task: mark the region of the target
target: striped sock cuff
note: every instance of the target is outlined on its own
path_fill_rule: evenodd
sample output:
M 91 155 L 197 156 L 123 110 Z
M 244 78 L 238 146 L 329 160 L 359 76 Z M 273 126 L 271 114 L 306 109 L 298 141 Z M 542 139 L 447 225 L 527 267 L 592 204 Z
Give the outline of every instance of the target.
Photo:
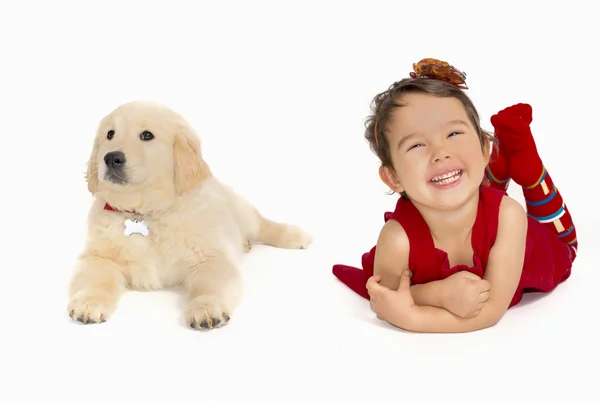
M 529 186 L 524 187 L 524 189 L 530 190 L 533 189 L 542 183 L 545 179 L 547 175 L 547 171 L 545 167 L 546 166 L 542 166 L 542 172 L 540 176 L 536 181 L 535 183 Z
M 531 207 L 539 207 L 547 204 L 551 202 L 557 195 L 557 190 L 555 186 L 556 185 L 553 185 L 548 196 L 545 198 L 538 200 L 534 201 L 527 199 L 525 199 L 526 204 Z
M 511 179 L 509 178 L 508 178 L 504 180 L 500 180 L 493 175 L 489 167 L 489 165 L 487 165 L 485 169 L 486 177 L 491 181 L 498 184 L 505 184 Z
M 539 216 L 534 215 L 528 212 L 528 216 L 529 216 L 533 218 L 542 223 L 550 223 L 555 221 L 559 219 L 565 214 L 564 203 L 559 207 L 559 209 L 552 213 L 547 215 Z
M 566 245 L 569 252 L 569 256 L 572 262 L 575 258 L 576 258 L 578 254 L 578 250 L 577 247 L 571 246 L 568 245 L 568 244 L 564 244 Z
M 575 228 L 572 224 L 571 227 L 567 230 L 562 233 L 558 234 L 559 238 L 563 238 L 567 236 L 573 232 Z

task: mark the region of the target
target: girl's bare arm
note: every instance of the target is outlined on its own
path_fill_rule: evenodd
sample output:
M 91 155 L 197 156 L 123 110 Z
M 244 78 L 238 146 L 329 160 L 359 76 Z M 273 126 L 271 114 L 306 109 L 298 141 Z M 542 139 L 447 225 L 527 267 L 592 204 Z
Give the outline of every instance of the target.
M 479 330 L 496 324 L 502 317 L 508 308 L 513 297 L 521 277 L 525 251 L 527 228 L 527 218 L 524 208 L 516 201 L 505 195 L 501 204 L 497 239 L 490 253 L 484 278 L 491 286 L 489 299 L 478 315 L 467 318 L 461 318 L 443 309 L 426 306 L 418 306 L 418 312 L 408 325 L 401 328 L 411 331 L 426 332 L 463 332 Z
M 408 267 L 409 243 L 406 233 L 400 224 L 394 220 L 389 220 L 382 229 L 378 241 L 374 264 L 374 274 L 382 277 L 380 284 L 392 290 L 397 290 L 401 276 Z M 443 308 L 444 304 L 443 296 L 444 280 L 439 280 L 428 283 L 411 286 L 411 293 L 417 305 L 429 306 Z

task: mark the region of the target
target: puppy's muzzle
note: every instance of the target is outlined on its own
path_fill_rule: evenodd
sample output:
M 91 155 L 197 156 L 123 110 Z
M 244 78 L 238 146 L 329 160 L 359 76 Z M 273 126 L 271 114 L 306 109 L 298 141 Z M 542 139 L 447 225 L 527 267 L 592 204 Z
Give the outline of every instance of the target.
M 107 168 L 106 171 L 105 178 L 113 183 L 122 184 L 127 181 L 124 167 L 126 163 L 126 158 L 123 152 L 119 151 L 113 151 L 107 153 L 104 157 L 104 161 Z

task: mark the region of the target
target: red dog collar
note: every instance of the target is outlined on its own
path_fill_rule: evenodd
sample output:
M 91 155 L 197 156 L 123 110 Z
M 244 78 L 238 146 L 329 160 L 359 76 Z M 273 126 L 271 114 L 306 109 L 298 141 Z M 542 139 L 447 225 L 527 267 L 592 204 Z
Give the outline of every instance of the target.
M 106 203 L 104 207 L 104 210 L 110 211 L 114 211 L 116 212 L 121 211 L 131 213 L 135 213 L 135 212 L 124 210 L 120 210 L 113 207 L 110 204 Z

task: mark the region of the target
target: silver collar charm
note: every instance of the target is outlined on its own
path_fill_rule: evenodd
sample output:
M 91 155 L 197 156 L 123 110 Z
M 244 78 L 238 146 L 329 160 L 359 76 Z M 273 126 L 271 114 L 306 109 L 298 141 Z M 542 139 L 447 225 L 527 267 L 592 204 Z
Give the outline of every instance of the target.
M 133 234 L 140 234 L 145 237 L 149 235 L 148 227 L 145 221 L 137 219 L 128 219 L 124 221 L 125 228 L 124 233 L 126 236 L 130 236 Z

